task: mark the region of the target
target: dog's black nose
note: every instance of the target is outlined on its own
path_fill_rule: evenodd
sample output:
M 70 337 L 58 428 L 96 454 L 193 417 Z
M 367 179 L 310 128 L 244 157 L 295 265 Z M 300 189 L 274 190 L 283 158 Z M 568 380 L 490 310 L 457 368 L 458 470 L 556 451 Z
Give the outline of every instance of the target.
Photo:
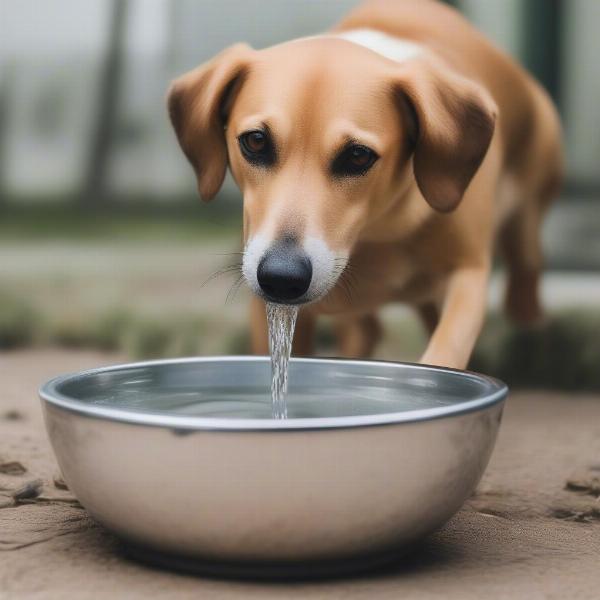
M 312 265 L 308 257 L 297 244 L 285 241 L 275 245 L 265 253 L 259 264 L 257 271 L 257 279 L 260 287 L 269 300 L 281 303 L 290 303 L 301 298 L 309 288 L 312 277 Z

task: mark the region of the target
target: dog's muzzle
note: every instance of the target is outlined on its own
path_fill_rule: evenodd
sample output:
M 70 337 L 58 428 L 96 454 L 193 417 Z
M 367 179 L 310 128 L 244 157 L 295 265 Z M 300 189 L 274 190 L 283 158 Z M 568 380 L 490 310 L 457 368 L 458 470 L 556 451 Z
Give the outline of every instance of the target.
M 257 270 L 257 281 L 263 294 L 270 301 L 278 303 L 291 303 L 300 302 L 309 289 L 313 274 L 312 263 L 305 251 L 294 241 L 283 240 L 278 242 L 269 248 L 260 261 Z

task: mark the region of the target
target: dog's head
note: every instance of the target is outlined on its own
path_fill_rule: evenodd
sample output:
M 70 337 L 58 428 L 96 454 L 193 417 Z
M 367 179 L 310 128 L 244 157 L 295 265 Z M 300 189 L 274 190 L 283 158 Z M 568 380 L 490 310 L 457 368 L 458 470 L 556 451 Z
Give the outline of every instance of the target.
M 456 208 L 486 153 L 494 131 L 495 105 L 482 87 L 437 65 L 435 61 L 417 57 L 404 63 L 395 63 L 361 46 L 331 36 L 293 41 L 260 51 L 238 44 L 175 82 L 168 96 L 170 116 L 182 148 L 196 172 L 201 197 L 209 201 L 220 189 L 228 164 L 244 195 L 244 274 L 252 289 L 264 298 L 282 303 L 303 303 L 321 299 L 334 286 L 361 232 L 385 217 L 388 207 L 411 187 L 418 187 L 425 209 L 447 212 Z

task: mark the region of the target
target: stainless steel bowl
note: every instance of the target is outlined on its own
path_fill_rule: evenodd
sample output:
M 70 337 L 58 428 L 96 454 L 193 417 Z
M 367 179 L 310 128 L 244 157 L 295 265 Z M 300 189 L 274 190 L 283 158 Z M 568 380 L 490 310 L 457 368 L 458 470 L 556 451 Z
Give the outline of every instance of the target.
M 349 360 L 291 359 L 289 411 L 292 418 L 280 421 L 270 419 L 270 363 L 263 357 L 221 357 L 148 362 L 105 368 L 59 377 L 45 384 L 41 391 L 47 430 L 66 482 L 90 514 L 147 558 L 179 566 L 219 569 L 226 563 L 234 572 L 313 572 L 352 568 L 398 551 L 444 524 L 473 492 L 487 464 L 494 445 L 507 388 L 503 383 L 477 374 L 409 364 Z

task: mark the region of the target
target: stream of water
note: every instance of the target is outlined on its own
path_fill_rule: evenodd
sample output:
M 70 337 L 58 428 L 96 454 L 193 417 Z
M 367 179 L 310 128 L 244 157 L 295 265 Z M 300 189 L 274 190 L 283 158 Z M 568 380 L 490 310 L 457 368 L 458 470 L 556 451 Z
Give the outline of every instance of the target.
M 286 399 L 288 380 L 288 367 L 298 310 L 297 306 L 284 305 L 272 303 L 267 303 L 267 316 L 269 336 L 269 344 L 271 359 L 272 382 L 271 386 L 272 402 L 272 415 L 274 419 L 287 419 L 287 408 Z

